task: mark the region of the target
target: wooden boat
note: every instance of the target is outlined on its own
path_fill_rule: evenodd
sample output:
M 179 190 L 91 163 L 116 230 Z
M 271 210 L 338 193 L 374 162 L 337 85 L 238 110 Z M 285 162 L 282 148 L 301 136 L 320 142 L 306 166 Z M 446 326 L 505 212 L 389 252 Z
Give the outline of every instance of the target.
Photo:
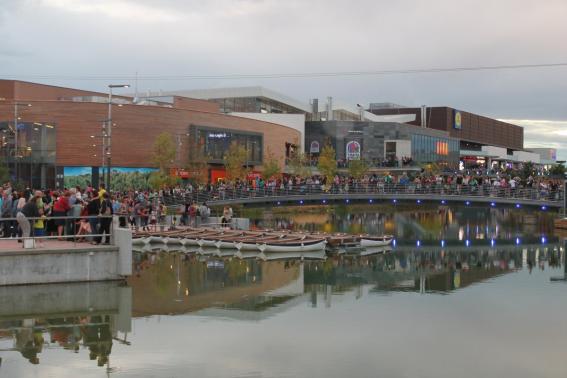
M 560 229 L 567 229 L 567 218 L 556 218 L 558 219 L 554 219 L 554 227 Z
M 394 236 L 390 235 L 377 236 L 365 235 L 361 235 L 360 238 L 360 245 L 363 247 L 374 247 L 385 246 L 389 245 L 392 241 Z
M 267 252 L 292 252 L 313 251 L 317 251 L 325 248 L 327 241 L 323 238 L 312 238 L 305 236 L 300 238 L 291 238 L 283 240 L 278 240 L 268 241 L 263 244 L 259 245 L 260 251 L 264 253 Z

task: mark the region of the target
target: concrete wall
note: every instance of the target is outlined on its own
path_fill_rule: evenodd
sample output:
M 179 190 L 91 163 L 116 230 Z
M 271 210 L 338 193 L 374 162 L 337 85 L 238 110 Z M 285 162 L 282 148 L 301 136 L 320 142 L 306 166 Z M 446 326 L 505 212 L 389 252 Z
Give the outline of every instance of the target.
M 78 313 L 118 313 L 121 306 L 120 301 L 131 302 L 131 288 L 120 285 L 120 283 L 107 281 L 107 282 L 32 285 L 8 287 L 0 287 L 0 319 L 43 317 L 63 316 Z M 121 292 L 126 290 L 126 296 Z
M 121 279 L 122 277 L 119 271 L 119 251 L 117 247 L 104 247 L 64 250 L 25 250 L 0 252 L 0 285 L 8 285 L 31 284 L 65 282 L 96 281 Z

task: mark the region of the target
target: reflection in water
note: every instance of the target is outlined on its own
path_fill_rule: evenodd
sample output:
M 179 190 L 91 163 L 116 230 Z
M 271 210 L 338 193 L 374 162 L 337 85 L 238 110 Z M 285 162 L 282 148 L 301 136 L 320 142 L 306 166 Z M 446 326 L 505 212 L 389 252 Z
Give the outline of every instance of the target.
M 114 339 L 127 343 L 126 338 L 131 329 L 131 288 L 112 282 L 101 282 L 99 283 L 82 283 L 59 285 L 37 285 L 0 288 L 0 300 L 3 305 L 0 309 L 0 341 L 13 340 L 12 347 L 2 348 L 4 352 L 18 352 L 32 364 L 39 364 L 41 355 L 46 349 L 51 350 L 59 349 L 78 354 L 83 350 L 88 351 L 88 359 L 96 362 L 97 367 L 108 366 Z
M 427 240 L 469 240 L 512 239 L 518 236 L 531 235 L 553 235 L 553 215 L 543 212 L 535 213 L 527 209 L 462 206 L 434 206 L 422 204 L 423 205 L 373 206 L 319 206 L 296 208 L 265 209 L 259 214 L 251 212 L 253 226 L 261 228 L 278 228 L 314 231 L 383 234 L 393 234 L 398 239 Z
M 496 333 L 515 322 L 496 325 L 497 320 L 514 321 L 513 317 L 490 312 L 493 307 L 505 311 L 512 310 L 495 305 L 482 306 L 485 297 L 520 305 L 528 298 L 526 279 L 564 267 L 564 250 L 557 243 L 544 245 L 526 245 L 491 248 L 397 248 L 393 252 L 371 255 L 333 255 L 322 261 L 294 260 L 266 261 L 205 257 L 193 253 L 155 252 L 136 254 L 135 275 L 129 279 L 127 287 L 114 283 L 85 284 L 0 288 L 0 353 L 5 362 L 0 367 L 10 377 L 35 375 L 33 364 L 39 364 L 47 377 L 99 376 L 103 365 L 108 375 L 165 377 L 202 376 L 346 376 L 401 375 L 398 365 L 408 370 L 407 357 L 422 358 L 420 366 L 440 353 L 451 354 L 449 350 L 430 345 L 432 337 L 441 338 L 440 346 L 462 337 L 474 346 L 461 345 L 454 351 L 467 355 L 481 346 L 487 335 L 475 339 L 468 329 L 475 329 L 474 316 L 484 315 L 492 321 L 481 325 Z M 312 358 L 318 361 L 342 353 L 345 359 L 318 364 L 300 357 L 315 352 L 318 346 L 322 351 Z M 539 303 L 548 303 L 547 291 L 562 288 L 545 279 L 546 290 L 537 287 Z M 524 332 L 523 317 L 512 335 L 503 333 L 503 339 L 511 343 Z M 468 321 L 460 323 L 463 312 L 469 311 L 468 302 L 480 305 Z M 433 314 L 423 323 L 409 315 L 425 309 Z M 424 367 L 433 377 L 448 367 L 446 362 L 441 371 L 438 365 Z M 486 376 L 486 370 L 465 369 L 468 373 L 460 376 Z M 445 324 L 460 324 L 449 334 L 443 334 Z M 412 328 L 408 333 L 391 331 L 392 324 L 401 329 Z M 378 359 L 370 358 L 366 351 L 377 349 Z M 336 342 L 336 338 L 344 339 L 348 349 Z M 357 360 L 357 356 L 363 357 L 356 365 L 344 362 Z M 401 347 L 406 355 L 396 361 Z M 487 289 L 474 290 L 482 282 Z M 133 333 L 130 315 L 135 316 Z M 503 344 L 501 352 L 512 346 Z M 281 356 L 293 352 L 288 360 Z M 415 376 L 416 370 L 412 370 L 406 375 Z M 530 306 L 535 312 L 541 306 Z M 433 334 L 420 334 L 430 329 Z M 419 354 L 412 348 L 419 345 Z

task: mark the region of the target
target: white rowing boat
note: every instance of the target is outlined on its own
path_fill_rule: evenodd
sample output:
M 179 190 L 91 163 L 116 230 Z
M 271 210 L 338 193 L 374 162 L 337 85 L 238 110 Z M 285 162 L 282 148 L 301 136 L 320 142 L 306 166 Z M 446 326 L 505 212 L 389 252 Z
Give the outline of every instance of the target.
M 389 235 L 377 236 L 361 235 L 360 245 L 363 247 L 378 247 L 385 246 L 389 245 L 392 241 L 393 240 L 393 236 Z

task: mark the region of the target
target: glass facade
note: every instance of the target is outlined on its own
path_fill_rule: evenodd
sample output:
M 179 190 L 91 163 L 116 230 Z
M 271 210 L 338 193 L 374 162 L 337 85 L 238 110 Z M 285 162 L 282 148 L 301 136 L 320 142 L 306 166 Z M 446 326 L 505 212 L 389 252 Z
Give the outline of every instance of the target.
M 432 163 L 451 164 L 459 161 L 459 153 L 460 149 L 458 140 L 456 139 L 443 138 L 417 134 L 412 134 L 411 139 L 412 159 L 419 163 Z
M 260 97 L 240 97 L 236 98 L 230 98 L 212 99 L 208 100 L 218 103 L 220 107 L 220 111 L 224 113 L 237 112 L 264 113 L 278 113 L 301 114 L 305 112 L 292 106 L 268 98 Z
M 222 163 L 229 148 L 231 143 L 235 142 L 245 148 L 248 154 L 248 164 L 262 164 L 263 137 L 262 134 L 240 132 L 236 133 L 231 131 L 220 129 L 197 129 L 197 143 L 203 154 L 209 158 L 211 162 Z
M 13 122 L 0 122 L 0 155 L 9 168 L 12 180 L 21 182 L 28 186 L 38 188 L 55 187 L 56 132 L 54 123 L 38 122 L 19 122 L 17 126 L 17 139 L 16 137 Z

